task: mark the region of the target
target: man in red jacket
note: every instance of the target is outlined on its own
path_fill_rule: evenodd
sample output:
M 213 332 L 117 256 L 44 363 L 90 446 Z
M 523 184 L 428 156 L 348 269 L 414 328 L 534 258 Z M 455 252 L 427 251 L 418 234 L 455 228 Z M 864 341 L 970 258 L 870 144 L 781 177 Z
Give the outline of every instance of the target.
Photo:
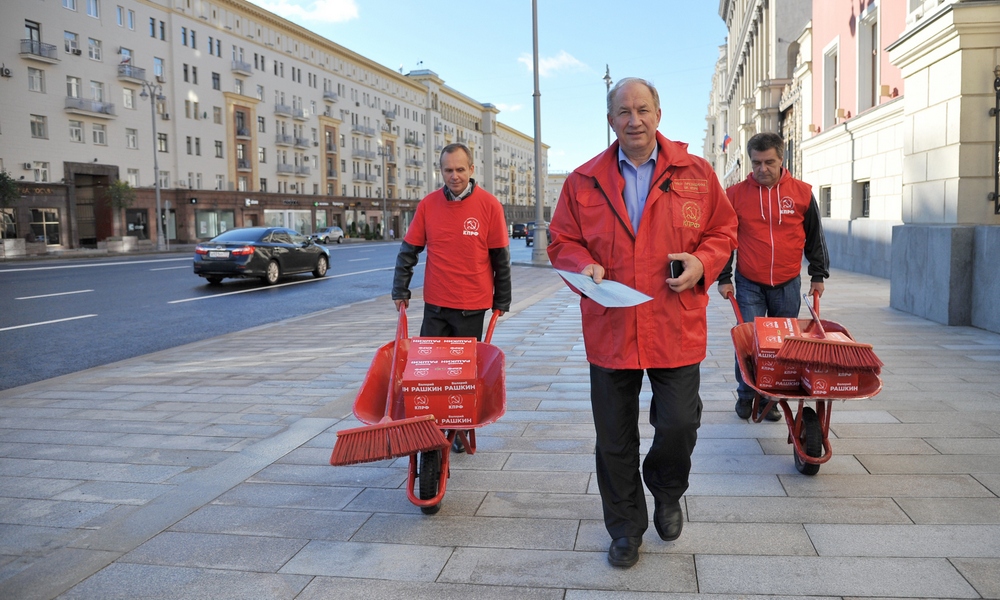
M 736 217 L 709 163 L 688 153 L 686 144 L 671 141 L 656 132 L 661 114 L 657 90 L 646 80 L 630 78 L 619 81 L 608 94 L 608 120 L 617 135 L 617 142 L 568 176 L 550 224 L 549 258 L 556 268 L 590 276 L 598 283 L 607 278 L 652 296 L 652 300 L 633 307 L 607 308 L 584 296 L 581 301 L 584 341 L 590 367 L 591 399 L 596 432 L 596 469 L 606 527 L 612 539 L 607 559 L 613 566 L 630 567 L 636 563 L 648 518 L 643 481 L 655 500 L 653 523 L 662 540 L 674 540 L 682 533 L 683 517 L 680 501 L 686 491 L 702 408 L 699 365 L 706 355 L 708 283 L 714 282 L 736 245 Z M 653 391 L 648 418 L 656 433 L 639 472 L 639 395 L 645 372 Z M 670 275 L 669 262 L 680 261 L 684 270 L 677 278 Z
M 739 250 L 733 255 L 736 259 L 736 297 L 744 321 L 751 322 L 757 316 L 797 317 L 800 309 L 800 275 L 803 252 L 808 262 L 808 273 L 811 279 L 810 292 L 821 296 L 824 290 L 824 279 L 829 277 L 829 259 L 818 208 L 809 185 L 792 177 L 782 166 L 784 141 L 778 134 L 761 133 L 753 136 L 746 146 L 753 170 L 745 180 L 727 189 L 726 193 L 739 219 Z M 737 365 L 736 375 L 738 382 L 736 412 L 744 420 L 751 416 L 754 391 L 744 382 Z M 724 298 L 733 292 L 731 258 L 719 278 L 718 290 Z M 775 422 L 781 418 L 776 403 L 765 417 Z

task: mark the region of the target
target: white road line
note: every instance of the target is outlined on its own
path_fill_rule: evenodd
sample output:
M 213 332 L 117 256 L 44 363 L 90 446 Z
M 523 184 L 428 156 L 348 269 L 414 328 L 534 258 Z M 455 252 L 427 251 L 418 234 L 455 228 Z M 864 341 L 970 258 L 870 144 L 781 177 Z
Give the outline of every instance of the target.
M 192 269 L 191 265 L 181 265 L 183 266 L 168 267 L 156 268 L 150 269 L 151 272 L 154 271 L 175 270 L 182 269 Z
M 117 262 L 63 265 L 34 267 L 27 268 L 7 269 L 0 270 L 0 274 L 6 273 L 49 270 L 82 268 L 110 266 L 132 265 L 169 262 L 186 261 L 191 262 L 192 258 L 187 257 L 183 258 L 179 258 Z
M 212 299 L 221 297 L 247 293 L 264 291 L 287 286 L 305 283 L 317 282 L 344 277 L 383 271 L 395 270 L 394 266 L 334 275 L 328 275 L 322 278 L 314 278 L 306 279 L 268 286 L 204 296 L 181 299 L 180 300 L 168 301 L 168 304 L 177 304 L 200 300 Z M 422 263 L 416 266 L 424 266 Z
M 41 322 L 21 325 L 4 328 L 0 328 L 0 332 L 37 326 L 57 323 L 81 319 L 98 316 L 95 314 L 88 314 L 79 316 Z
M 82 290 L 40 295 L 24 297 L 18 297 L 14 300 L 22 300 L 44 298 L 60 296 L 76 294 L 83 293 L 93 292 L 95 290 L 90 289 L 86 290 Z
M 366 261 L 371 259 L 366 257 L 365 258 L 351 259 L 350 259 L 346 262 L 351 262 Z

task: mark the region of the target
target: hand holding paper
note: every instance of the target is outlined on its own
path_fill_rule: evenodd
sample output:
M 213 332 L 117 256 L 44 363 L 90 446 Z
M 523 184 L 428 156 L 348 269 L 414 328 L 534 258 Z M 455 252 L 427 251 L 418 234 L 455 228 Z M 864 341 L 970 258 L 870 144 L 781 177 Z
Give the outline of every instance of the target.
M 568 283 L 592 300 L 605 307 L 627 307 L 639 305 L 653 298 L 636 290 L 615 281 L 607 280 L 597 283 L 589 276 L 579 273 L 574 273 L 557 269 L 556 272 Z

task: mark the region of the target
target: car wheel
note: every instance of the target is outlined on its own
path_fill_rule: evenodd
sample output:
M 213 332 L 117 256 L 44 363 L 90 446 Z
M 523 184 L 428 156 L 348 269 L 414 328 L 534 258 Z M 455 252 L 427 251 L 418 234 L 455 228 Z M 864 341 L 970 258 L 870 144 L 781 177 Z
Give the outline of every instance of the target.
M 320 256 L 317 262 L 316 269 L 311 273 L 316 277 L 322 277 L 326 275 L 328 268 L 328 262 L 326 256 Z
M 272 260 L 267 267 L 265 276 L 263 278 L 265 284 L 270 285 L 277 283 L 280 278 L 281 274 L 280 266 L 276 260 Z
M 336 241 L 337 244 L 341 244 L 343 240 L 343 236 L 339 236 Z
M 329 243 L 329 239 L 328 237 L 324 237 L 322 240 L 323 245 L 324 244 L 328 244 Z
M 211 277 L 206 277 L 208 284 L 213 285 L 217 285 L 221 283 L 223 279 L 223 277 L 215 276 L 209 276 Z

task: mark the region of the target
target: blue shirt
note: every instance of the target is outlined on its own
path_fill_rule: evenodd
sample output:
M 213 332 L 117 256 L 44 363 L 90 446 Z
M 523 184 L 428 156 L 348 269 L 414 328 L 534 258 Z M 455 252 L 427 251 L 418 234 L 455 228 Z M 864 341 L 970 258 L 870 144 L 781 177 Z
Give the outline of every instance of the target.
M 640 221 L 644 210 L 647 197 L 652 183 L 658 151 L 658 144 L 653 150 L 648 160 L 637 167 L 633 166 L 620 147 L 618 153 L 619 167 L 624 180 L 623 198 L 632 224 L 634 233 L 638 232 Z

